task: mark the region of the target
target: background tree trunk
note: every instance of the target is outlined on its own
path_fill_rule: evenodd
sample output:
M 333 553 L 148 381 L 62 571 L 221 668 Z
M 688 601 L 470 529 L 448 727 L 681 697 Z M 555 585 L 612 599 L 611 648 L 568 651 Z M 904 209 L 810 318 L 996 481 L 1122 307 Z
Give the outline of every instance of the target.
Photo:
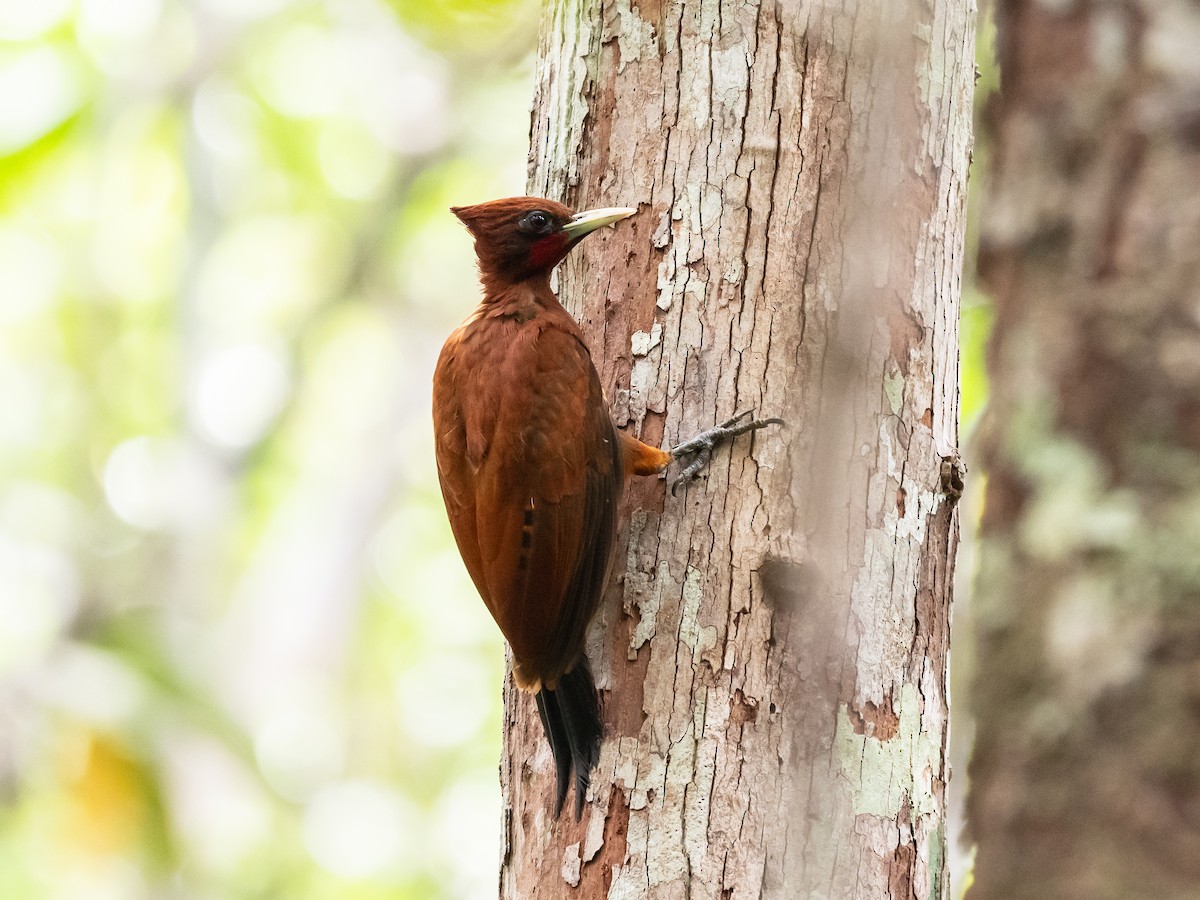
M 504 897 L 584 897 L 938 897 L 943 891 L 947 635 L 956 518 L 941 481 L 960 485 L 952 459 L 957 436 L 957 319 L 973 68 L 973 6 L 964 0 L 937 0 L 910 13 L 765 2 L 561 0 L 546 11 L 533 118 L 530 190 L 579 207 L 640 204 L 640 215 L 585 245 L 561 272 L 562 297 L 585 328 L 618 424 L 664 447 L 748 407 L 789 419 L 789 431 L 760 433 L 718 453 L 707 478 L 672 498 L 658 481 L 633 484 L 611 593 L 590 636 L 589 655 L 604 696 L 607 735 L 583 822 L 549 817 L 554 768 L 531 701 L 509 689 L 506 700 Z
M 1050 4 L 1008 1 L 997 6 L 1002 90 L 990 111 L 995 133 L 994 194 L 990 199 L 980 263 L 994 293 L 997 315 L 990 360 L 993 394 L 986 445 L 989 475 L 979 585 L 979 668 L 973 696 L 977 727 L 968 810 L 970 830 L 978 844 L 972 898 L 1195 898 L 1200 880 L 1200 356 L 1200 6 L 1186 1 Z

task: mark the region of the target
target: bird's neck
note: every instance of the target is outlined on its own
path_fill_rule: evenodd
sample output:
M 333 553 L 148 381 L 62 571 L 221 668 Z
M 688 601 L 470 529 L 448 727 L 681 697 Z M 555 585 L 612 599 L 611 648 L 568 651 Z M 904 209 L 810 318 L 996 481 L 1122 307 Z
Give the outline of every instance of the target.
M 562 308 L 550 286 L 549 273 L 544 273 L 519 281 L 489 279 L 485 273 L 482 280 L 484 290 L 479 312 L 488 317 L 514 315 L 523 319 L 529 318 L 543 311 L 554 311 Z

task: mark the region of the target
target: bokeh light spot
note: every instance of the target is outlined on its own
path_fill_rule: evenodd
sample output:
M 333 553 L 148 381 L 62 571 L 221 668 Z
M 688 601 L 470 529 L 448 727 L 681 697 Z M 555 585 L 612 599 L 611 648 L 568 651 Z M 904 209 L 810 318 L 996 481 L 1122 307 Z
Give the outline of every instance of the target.
M 428 747 L 441 748 L 458 745 L 479 731 L 487 720 L 490 704 L 486 688 L 488 681 L 473 657 L 462 654 L 443 654 L 424 658 L 412 665 L 412 659 L 396 683 L 397 717 L 406 735 L 414 742 Z
M 344 760 L 342 728 L 331 717 L 311 708 L 297 708 L 282 711 L 268 718 L 255 734 L 255 753 L 263 775 L 275 790 L 289 799 L 302 800 L 308 797 L 313 791 L 341 774 Z
M 390 155 L 367 130 L 349 121 L 336 119 L 330 121 L 322 130 L 318 146 L 318 154 L 322 173 L 331 187 L 341 196 L 351 199 L 367 199 L 375 195 L 383 184 L 390 166 Z
M 124 441 L 112 450 L 104 466 L 103 481 L 106 496 L 112 510 L 125 522 L 144 529 L 158 529 L 177 522 L 184 516 L 193 515 L 205 508 L 211 492 L 208 485 L 208 475 L 203 465 L 176 440 L 140 436 Z
M 414 859 L 420 852 L 416 845 L 419 837 L 412 812 L 399 795 L 389 787 L 369 780 L 354 780 L 331 786 L 318 793 L 305 811 L 303 827 L 305 843 L 313 857 L 327 871 L 345 878 L 377 877 Z
M 53 645 L 74 613 L 78 604 L 79 584 L 77 571 L 70 558 L 57 549 L 43 545 L 17 541 L 0 534 L 0 623 L 0 674 L 38 659 Z
M 17 42 L 31 40 L 42 35 L 56 26 L 71 8 L 73 0 L 38 0 L 38 2 L 8 2 L 0 4 L 0 40 Z
M 200 365 L 191 393 L 192 413 L 198 429 L 206 439 L 219 446 L 230 449 L 241 449 L 249 446 L 261 438 L 287 398 L 290 382 L 286 362 L 280 350 L 263 344 L 244 344 L 226 348 L 209 354 Z
M 0 225 L 0 272 L 4 273 L 4 298 L 0 305 L 0 324 L 13 324 L 43 313 L 54 301 L 59 290 L 61 260 L 52 243 L 34 232 L 6 225 Z
M 27 145 L 58 125 L 78 109 L 83 100 L 83 78 L 78 62 L 65 51 L 51 46 L 42 46 L 0 60 L 0 154 L 9 153 Z

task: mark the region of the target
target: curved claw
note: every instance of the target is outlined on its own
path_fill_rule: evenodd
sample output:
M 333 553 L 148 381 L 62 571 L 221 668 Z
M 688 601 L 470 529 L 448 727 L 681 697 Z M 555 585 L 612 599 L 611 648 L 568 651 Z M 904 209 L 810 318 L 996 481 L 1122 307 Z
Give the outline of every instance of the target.
M 711 460 L 711 448 L 704 447 L 695 453 L 694 457 L 689 461 L 681 473 L 672 481 L 671 490 L 672 496 L 676 495 L 677 488 L 682 483 L 696 479 L 700 471 L 706 467 Z
M 748 416 L 752 416 L 754 412 L 754 408 L 750 408 L 740 413 L 729 419 L 717 427 L 724 428 L 729 428 L 735 425 L 742 419 Z

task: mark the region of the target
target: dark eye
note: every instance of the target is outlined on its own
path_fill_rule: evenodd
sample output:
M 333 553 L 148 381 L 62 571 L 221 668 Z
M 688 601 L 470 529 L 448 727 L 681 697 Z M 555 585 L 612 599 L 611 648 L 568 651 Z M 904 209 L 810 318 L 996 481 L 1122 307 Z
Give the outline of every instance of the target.
M 547 234 L 554 228 L 554 221 L 548 213 L 538 210 L 536 210 L 527 214 L 520 220 L 519 225 L 520 230 L 532 234 Z

